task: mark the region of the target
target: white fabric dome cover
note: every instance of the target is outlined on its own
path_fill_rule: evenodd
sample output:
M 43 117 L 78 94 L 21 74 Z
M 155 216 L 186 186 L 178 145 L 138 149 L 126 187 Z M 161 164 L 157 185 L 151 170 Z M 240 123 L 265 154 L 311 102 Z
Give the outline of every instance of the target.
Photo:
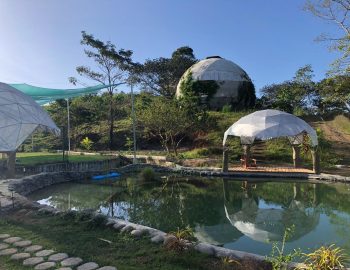
M 256 139 L 261 140 L 267 140 L 280 137 L 288 137 L 292 144 L 300 144 L 303 140 L 303 134 L 307 133 L 310 137 L 312 146 L 317 146 L 318 144 L 317 135 L 315 130 L 311 126 L 301 119 L 291 114 L 276 110 L 267 110 L 257 111 L 241 118 L 225 131 L 223 142 L 224 146 L 228 135 L 237 136 L 241 138 L 241 144 L 252 144 Z
M 253 84 L 247 73 L 239 66 L 233 62 L 222 58 L 218 56 L 213 56 L 202 60 L 190 67 L 182 76 L 177 86 L 176 91 L 176 97 L 181 97 L 181 85 L 183 81 L 190 72 L 193 80 L 198 81 L 215 81 L 219 87 L 214 95 L 211 99 L 211 106 L 214 108 L 221 108 L 224 104 L 229 104 L 233 101 L 238 101 L 240 93 L 240 89 L 242 89 L 243 85 L 248 83 Z
M 30 97 L 10 86 L 4 83 L 0 83 L 0 152 L 14 152 L 32 133 L 38 129 L 51 132 L 58 136 L 60 131 L 48 114 Z
M 213 58 L 209 58 L 202 60 L 191 67 L 190 70 L 192 72 L 192 76 L 194 80 L 204 81 L 206 80 L 223 81 L 250 81 L 250 79 L 246 72 L 239 66 L 233 62 L 219 57 L 215 57 Z

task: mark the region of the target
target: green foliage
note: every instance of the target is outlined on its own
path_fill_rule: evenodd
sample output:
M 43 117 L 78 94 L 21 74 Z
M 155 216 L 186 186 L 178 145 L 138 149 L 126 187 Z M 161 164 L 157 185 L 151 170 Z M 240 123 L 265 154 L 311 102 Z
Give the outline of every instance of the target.
M 176 252 L 182 252 L 191 248 L 192 248 L 192 244 L 191 241 L 197 240 L 195 239 L 193 230 L 189 227 L 184 228 L 186 229 L 180 229 L 178 228 L 176 232 L 171 232 L 168 234 L 175 237 L 173 237 L 168 239 L 168 240 L 165 244 L 165 248 Z
M 318 83 L 318 90 L 321 98 L 318 102 L 319 112 L 323 114 L 329 113 L 340 112 L 350 112 L 349 103 L 350 105 L 350 77 L 344 75 L 340 76 L 329 77 L 323 80 Z
M 133 145 L 133 141 L 131 137 L 127 136 L 126 135 L 126 140 L 125 145 L 127 148 L 129 152 L 131 152 Z
M 318 249 L 311 253 L 303 254 L 306 258 L 305 262 L 307 266 L 306 270 L 322 270 L 345 269 L 345 264 L 349 261 L 347 257 L 342 249 L 333 244 L 329 246 L 322 246 Z
M 182 104 L 193 109 L 208 104 L 213 95 L 218 91 L 219 85 L 214 81 L 198 81 L 193 79 L 191 72 L 187 72 L 184 77 L 181 81 L 180 86 L 180 94 L 179 98 Z
M 146 182 L 152 182 L 156 180 L 157 180 L 155 172 L 153 168 L 151 167 L 147 167 L 143 169 L 140 174 L 141 179 Z
M 126 83 L 129 71 L 132 69 L 133 65 L 131 57 L 133 53 L 131 50 L 117 49 L 116 46 L 109 41 L 105 42 L 99 40 L 92 35 L 82 31 L 82 35 L 81 44 L 87 47 L 84 51 L 86 56 L 96 64 L 94 68 L 87 66 L 78 66 L 76 69 L 77 73 L 82 77 L 87 78 L 100 84 L 108 85 L 110 86 L 106 88 L 108 93 L 108 135 L 109 141 L 108 143 L 110 151 L 114 146 L 114 133 L 115 109 L 114 91 L 115 91 L 118 85 Z M 78 81 L 75 77 L 68 78 L 72 84 L 76 84 Z
M 307 112 L 313 112 L 315 108 L 314 108 L 316 100 L 319 98 L 319 94 L 315 87 L 315 84 L 312 80 L 313 76 L 313 71 L 311 65 L 307 65 L 300 68 L 296 71 L 295 77 L 291 80 L 278 84 L 274 84 L 266 86 L 260 91 L 264 94 L 261 100 L 264 102 L 260 105 L 263 107 L 272 108 L 284 111 L 290 113 L 294 112 L 300 115 Z
M 224 113 L 228 113 L 232 111 L 232 106 L 230 105 L 224 105 L 222 108 L 222 112 Z
M 176 100 L 170 100 L 160 97 L 155 99 L 141 110 L 138 110 L 138 122 L 151 137 L 159 139 L 163 148 L 167 151 L 167 153 L 173 152 L 176 157 L 177 155 L 179 146 L 185 137 L 190 135 L 194 129 L 196 120 L 192 118 L 190 114 L 183 108 L 180 105 Z
M 66 252 L 75 256 L 83 258 L 87 261 L 93 261 L 97 263 L 101 266 L 106 265 L 116 266 L 121 269 L 159 269 L 160 265 L 162 270 L 179 270 L 196 269 L 213 270 L 212 265 L 219 260 L 197 252 L 183 252 L 179 257 L 177 253 L 165 250 L 161 245 L 155 245 L 146 238 L 136 239 L 129 235 L 114 233 L 111 229 L 104 226 L 91 228 L 90 223 L 74 222 L 71 220 L 65 220 L 56 216 L 52 217 L 40 217 L 34 215 L 30 216 L 22 217 L 20 221 L 17 217 L 6 217 L 2 216 L 0 220 L 0 231 L 6 233 L 34 241 L 48 249 L 54 249 L 58 252 Z M 25 267 L 5 256 L 0 256 L 0 269 L 23 270 Z
M 320 163 L 322 168 L 330 168 L 334 167 L 334 165 L 338 164 L 340 160 L 338 156 L 333 151 L 331 142 L 326 139 L 321 129 L 317 128 L 316 130 L 318 138 L 318 150 L 320 159 Z
M 193 229 L 188 226 L 186 228 L 182 229 L 178 228 L 176 231 L 172 232 L 169 233 L 173 235 L 177 238 L 180 239 L 182 239 L 190 241 L 195 241 L 196 239 L 194 235 L 194 233 Z
M 93 144 L 94 144 L 92 140 L 91 140 L 87 137 L 85 137 L 80 143 L 81 147 L 86 150 L 91 150 L 93 146 Z
M 294 232 L 295 227 L 294 225 L 291 227 L 286 229 L 283 236 L 282 242 L 279 244 L 275 241 L 272 245 L 272 250 L 270 255 L 267 259 L 267 261 L 271 262 L 273 270 L 279 270 L 284 269 L 285 265 L 291 262 L 297 257 L 301 254 L 300 250 L 293 250 L 293 252 L 287 254 L 286 255 L 284 250 L 286 241 L 292 236 Z
M 167 58 L 161 57 L 156 59 L 148 60 L 142 65 L 140 65 L 137 67 L 135 72 L 144 90 L 148 90 L 155 94 L 171 99 L 175 96 L 176 88 L 178 82 L 187 69 L 197 62 L 197 60 L 194 55 L 193 51 L 190 47 L 184 46 L 186 47 L 181 47 L 174 51 L 171 58 Z

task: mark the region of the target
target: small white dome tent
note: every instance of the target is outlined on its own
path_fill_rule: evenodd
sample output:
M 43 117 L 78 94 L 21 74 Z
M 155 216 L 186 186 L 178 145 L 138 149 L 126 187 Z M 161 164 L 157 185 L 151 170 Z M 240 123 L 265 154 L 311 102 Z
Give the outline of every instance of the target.
M 17 149 L 31 134 L 37 130 L 41 130 L 48 131 L 58 136 L 60 133 L 60 129 L 55 124 L 47 113 L 30 97 L 5 83 L 0 83 L 0 152 L 7 153 L 12 161 L 15 159 L 15 153 Z M 10 169 L 14 171 L 14 167 L 12 164 Z
M 227 150 L 225 147 L 226 141 L 228 136 L 235 136 L 240 137 L 242 146 L 243 144 L 245 160 L 249 160 L 249 150 L 251 145 L 257 140 L 264 141 L 276 138 L 284 137 L 288 138 L 293 148 L 293 158 L 295 167 L 299 167 L 300 153 L 300 148 L 297 146 L 302 145 L 305 134 L 309 136 L 311 142 L 314 168 L 314 172 L 319 173 L 319 165 L 317 153 L 316 151 L 318 143 L 316 131 L 311 126 L 301 119 L 291 114 L 281 111 L 268 109 L 254 112 L 240 119 L 228 128 L 224 134 L 223 142 L 224 150 L 224 171 L 228 170 L 227 158 L 225 161 L 225 156 L 227 156 Z M 246 162 L 244 166 L 248 166 Z

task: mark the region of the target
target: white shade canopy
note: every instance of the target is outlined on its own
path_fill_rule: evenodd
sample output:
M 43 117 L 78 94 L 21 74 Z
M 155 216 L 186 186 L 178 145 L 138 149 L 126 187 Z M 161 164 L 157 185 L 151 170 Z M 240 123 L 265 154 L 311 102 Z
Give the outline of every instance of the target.
M 0 152 L 14 152 L 34 131 L 38 130 L 49 131 L 56 135 L 60 135 L 60 131 L 45 110 L 42 109 L 33 99 L 5 83 L 0 83 Z
M 304 134 L 308 134 L 311 140 L 311 146 L 317 146 L 318 144 L 317 135 L 315 130 L 311 126 L 301 119 L 291 114 L 276 110 L 267 110 L 257 111 L 241 118 L 225 131 L 223 142 L 224 146 L 228 135 L 241 137 L 241 144 L 251 144 L 256 140 L 267 140 L 282 137 L 287 137 L 292 144 L 302 144 Z

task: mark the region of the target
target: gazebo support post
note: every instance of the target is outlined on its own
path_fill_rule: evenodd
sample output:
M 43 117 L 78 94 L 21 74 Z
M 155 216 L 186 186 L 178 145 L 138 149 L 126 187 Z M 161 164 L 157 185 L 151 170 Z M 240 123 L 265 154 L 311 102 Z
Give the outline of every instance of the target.
M 15 176 L 15 167 L 16 157 L 16 153 L 15 151 L 13 152 L 8 152 L 7 155 L 8 159 L 7 160 L 7 178 L 14 178 Z
M 228 148 L 224 146 L 223 149 L 223 160 L 222 171 L 224 172 L 228 172 Z
M 300 147 L 297 145 L 292 145 L 293 155 L 293 160 L 294 168 L 299 168 L 301 163 L 300 154 Z
M 320 162 L 319 155 L 317 147 L 313 147 L 311 150 L 313 166 L 313 171 L 315 174 L 319 174 L 320 172 Z
M 244 146 L 243 144 L 243 148 L 244 162 L 244 168 L 248 168 L 249 167 L 250 159 L 250 151 L 251 145 L 249 145 L 245 144 Z

